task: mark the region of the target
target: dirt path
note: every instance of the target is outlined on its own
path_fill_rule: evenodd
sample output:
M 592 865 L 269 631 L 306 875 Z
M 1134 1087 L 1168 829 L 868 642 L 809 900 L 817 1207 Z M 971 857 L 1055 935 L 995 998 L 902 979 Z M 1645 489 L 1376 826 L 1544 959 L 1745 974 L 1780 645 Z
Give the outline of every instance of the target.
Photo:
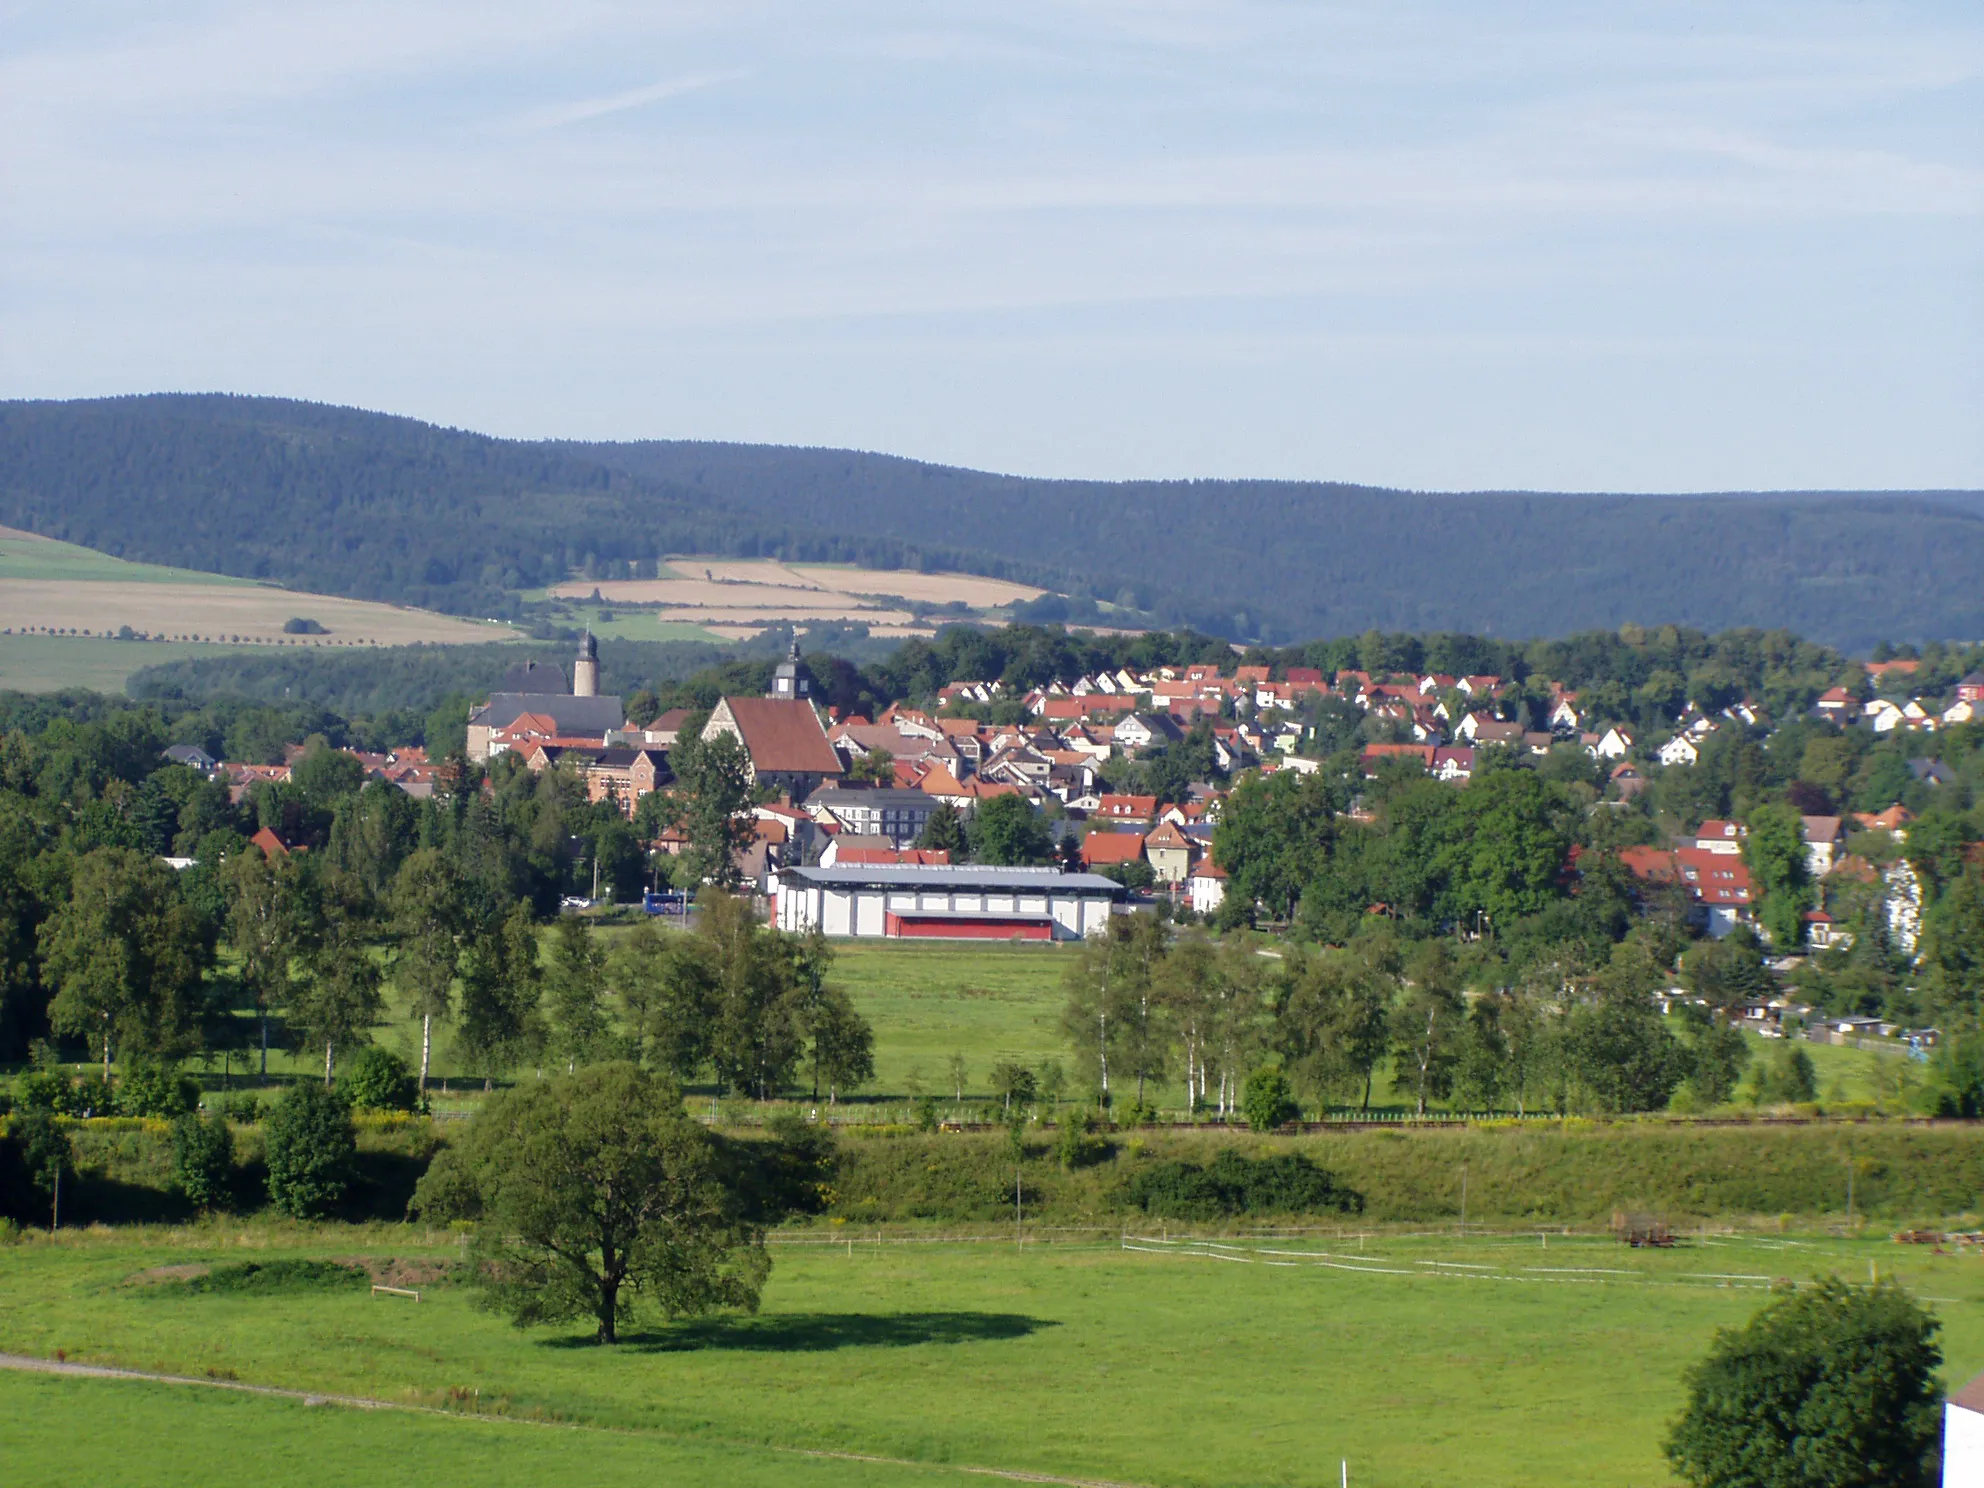
M 0 1353 L 0 1369 L 47 1374 L 212 1388 L 298 1401 L 310 1407 L 335 1406 L 365 1410 L 383 1410 L 505 1425 L 531 1426 L 578 1432 L 610 1431 L 606 1428 L 565 1422 L 544 1422 L 500 1415 L 485 1415 L 367 1397 L 323 1393 L 237 1381 L 145 1371 L 21 1355 Z M 707 1437 L 681 1438 L 652 1430 L 613 1431 L 617 1435 L 645 1435 L 673 1441 L 759 1450 L 790 1456 L 864 1463 L 936 1473 L 952 1473 L 1024 1483 L 1062 1485 L 1066 1488 L 1144 1488 L 1132 1483 L 960 1464 L 923 1462 L 870 1454 L 732 1441 Z

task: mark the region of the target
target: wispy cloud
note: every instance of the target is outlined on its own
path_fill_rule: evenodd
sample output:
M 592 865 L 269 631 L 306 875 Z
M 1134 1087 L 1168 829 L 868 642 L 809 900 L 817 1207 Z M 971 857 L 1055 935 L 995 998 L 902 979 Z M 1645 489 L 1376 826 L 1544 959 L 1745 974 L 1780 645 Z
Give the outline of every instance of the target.
M 535 133 L 642 108 L 658 102 L 742 80 L 751 75 L 747 69 L 737 69 L 668 79 L 635 89 L 532 110 L 517 117 L 510 126 L 515 133 Z

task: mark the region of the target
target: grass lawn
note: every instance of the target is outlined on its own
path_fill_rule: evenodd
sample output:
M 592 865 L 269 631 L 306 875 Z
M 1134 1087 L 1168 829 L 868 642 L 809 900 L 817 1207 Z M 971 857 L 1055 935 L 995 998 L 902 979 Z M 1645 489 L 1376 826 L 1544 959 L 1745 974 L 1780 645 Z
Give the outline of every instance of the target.
M 254 648 L 198 643 L 117 641 L 109 638 L 0 634 L 0 690 L 46 692 L 72 688 L 85 688 L 113 694 L 122 692 L 131 674 L 145 667 L 176 661 L 217 656 Z
M 153 1266 L 296 1249 L 325 1256 L 416 1256 L 437 1238 L 410 1228 L 292 1230 L 256 1227 L 91 1233 L 11 1248 L 0 1271 L 0 1350 L 100 1362 L 426 1405 L 467 1396 L 484 1410 L 654 1435 L 565 1439 L 608 1483 L 636 1448 L 712 1484 L 809 1480 L 813 1464 L 762 1459 L 741 1446 L 786 1446 L 1162 1485 L 1311 1484 L 1334 1479 L 1341 1458 L 1362 1485 L 1666 1484 L 1657 1442 L 1679 1402 L 1679 1373 L 1723 1326 L 1759 1307 L 1771 1279 L 1894 1268 L 1939 1310 L 1952 1386 L 1984 1366 L 1984 1270 L 1976 1258 L 1825 1236 L 1710 1236 L 1665 1253 L 1631 1251 L 1599 1238 L 1380 1233 L 1244 1243 L 1218 1261 L 1205 1246 L 938 1244 L 911 1233 L 780 1246 L 760 1317 L 645 1327 L 611 1351 L 585 1344 L 579 1325 L 519 1332 L 444 1285 L 417 1304 L 348 1293 L 189 1294 L 132 1280 Z M 321 1453 L 282 1451 L 257 1478 L 271 1482 L 352 1481 L 370 1461 L 404 1461 L 407 1482 L 490 1459 L 497 1474 L 533 1461 L 551 1432 L 529 1425 L 463 1427 L 419 1418 L 351 1417 L 274 1402 L 185 1404 L 143 1386 L 11 1380 L 0 1385 L 13 1409 L 0 1431 L 6 1460 L 56 1468 L 147 1461 L 167 1408 L 186 1412 L 190 1459 L 203 1441 L 321 1443 Z M 396 1458 L 371 1457 L 372 1443 L 400 1444 Z
M 862 1484 L 917 1485 L 956 1481 L 955 1474 L 815 1459 L 758 1448 L 688 1444 L 618 1432 L 545 1429 L 452 1417 L 309 1406 L 301 1401 L 153 1383 L 48 1377 L 0 1371 L 0 1459 L 8 1463 L 8 1480 L 22 1488 L 70 1488 L 81 1483 L 152 1488 L 204 1488 L 229 1476 L 226 1464 L 252 1464 L 254 1481 L 271 1485 L 391 1483 L 412 1488 L 447 1488 L 467 1482 L 490 1488 L 539 1488 L 548 1482 L 582 1482 L 602 1488 L 651 1488 L 657 1481 L 740 1487 L 849 1488 Z M 583 1452 L 583 1478 L 573 1474 L 574 1458 Z

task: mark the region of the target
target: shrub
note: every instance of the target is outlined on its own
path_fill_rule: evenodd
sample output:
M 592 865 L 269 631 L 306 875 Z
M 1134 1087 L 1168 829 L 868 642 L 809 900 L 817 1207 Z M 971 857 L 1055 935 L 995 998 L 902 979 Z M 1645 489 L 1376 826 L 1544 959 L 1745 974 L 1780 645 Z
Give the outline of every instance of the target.
M 1941 1361 L 1936 1320 L 1899 1286 L 1887 1280 L 1864 1288 L 1830 1278 L 1766 1304 L 1743 1328 L 1719 1330 L 1711 1353 L 1685 1375 L 1688 1401 L 1666 1444 L 1667 1455 L 1685 1479 L 1703 1488 L 1723 1484 L 1890 1485 L 1894 1488 L 1932 1488 L 1939 1478 L 1940 1396 L 1934 1371 Z
M 198 1208 L 208 1211 L 226 1200 L 233 1167 L 233 1139 L 226 1120 L 217 1115 L 205 1121 L 191 1113 L 182 1115 L 173 1123 L 174 1179 L 179 1190 Z
M 266 1262 L 244 1262 L 215 1268 L 206 1274 L 188 1278 L 178 1286 L 191 1293 L 270 1293 L 310 1290 L 346 1289 L 370 1284 L 369 1274 L 360 1267 L 321 1260 L 278 1259 Z
M 282 629 L 284 634 L 301 635 L 322 635 L 328 633 L 325 627 L 317 620 L 307 617 L 291 617 L 284 622 Z
M 1300 1112 L 1287 1077 L 1277 1068 L 1269 1067 L 1254 1071 L 1246 1080 L 1243 1091 L 1241 1107 L 1251 1129 L 1257 1132 L 1270 1131 L 1298 1119 Z
M 365 1045 L 350 1058 L 338 1080 L 338 1088 L 353 1107 L 362 1109 L 412 1111 L 418 1100 L 417 1084 L 406 1062 L 391 1051 L 376 1045 Z
M 219 1103 L 220 1113 L 228 1119 L 246 1125 L 251 1125 L 263 1119 L 264 1108 L 258 1095 L 252 1092 L 244 1092 L 221 1097 Z
M 101 1117 L 117 1114 L 117 1106 L 112 1088 L 100 1073 L 92 1073 L 71 1086 L 67 1098 L 66 1113 L 79 1117 Z
M 335 1208 L 342 1200 L 355 1172 L 356 1136 L 349 1112 L 340 1096 L 313 1081 L 293 1086 L 277 1102 L 267 1122 L 265 1141 L 269 1200 L 279 1211 L 297 1218 L 315 1218 Z
M 191 1078 L 161 1067 L 137 1065 L 125 1075 L 116 1102 L 119 1114 L 170 1119 L 195 1111 L 199 1104 L 199 1086 Z
M 1056 1150 L 1057 1159 L 1063 1168 L 1071 1171 L 1096 1165 L 1114 1156 L 1113 1144 L 1095 1132 L 1096 1120 L 1092 1113 L 1084 1110 L 1071 1113 L 1062 1119 Z
M 925 1094 L 918 1098 L 915 1108 L 915 1123 L 918 1129 L 924 1132 L 936 1132 L 940 1126 L 937 1102 L 934 1096 Z
M 19 1086 L 19 1100 L 23 1109 L 56 1112 L 66 1112 L 69 1108 L 73 1084 L 68 1075 L 58 1068 L 42 1067 L 31 1070 L 22 1077 Z
M 1122 1109 L 1118 1117 L 1118 1124 L 1127 1127 L 1134 1127 L 1154 1124 L 1158 1118 L 1158 1113 L 1153 1105 L 1138 1098 Z
M 1126 1188 L 1129 1201 L 1153 1217 L 1206 1221 L 1252 1214 L 1309 1214 L 1325 1212 L 1358 1213 L 1363 1209 L 1363 1196 L 1339 1185 L 1332 1175 L 1301 1155 L 1291 1153 L 1252 1161 L 1229 1149 L 1221 1152 L 1206 1167 L 1187 1162 L 1162 1162 L 1136 1175 Z

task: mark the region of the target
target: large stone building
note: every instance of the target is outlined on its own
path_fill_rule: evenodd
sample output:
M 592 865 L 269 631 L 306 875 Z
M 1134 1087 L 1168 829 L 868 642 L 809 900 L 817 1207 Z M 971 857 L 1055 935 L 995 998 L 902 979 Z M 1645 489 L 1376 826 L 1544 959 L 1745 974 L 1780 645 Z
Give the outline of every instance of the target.
M 491 756 L 491 737 L 530 714 L 549 721 L 555 729 L 554 737 L 571 741 L 589 740 L 605 745 L 607 735 L 621 730 L 626 722 L 619 698 L 597 696 L 598 677 L 597 644 L 588 632 L 580 643 L 573 670 L 574 688 L 556 667 L 529 660 L 509 669 L 501 689 L 469 714 L 466 749 L 470 760 L 485 761 Z

